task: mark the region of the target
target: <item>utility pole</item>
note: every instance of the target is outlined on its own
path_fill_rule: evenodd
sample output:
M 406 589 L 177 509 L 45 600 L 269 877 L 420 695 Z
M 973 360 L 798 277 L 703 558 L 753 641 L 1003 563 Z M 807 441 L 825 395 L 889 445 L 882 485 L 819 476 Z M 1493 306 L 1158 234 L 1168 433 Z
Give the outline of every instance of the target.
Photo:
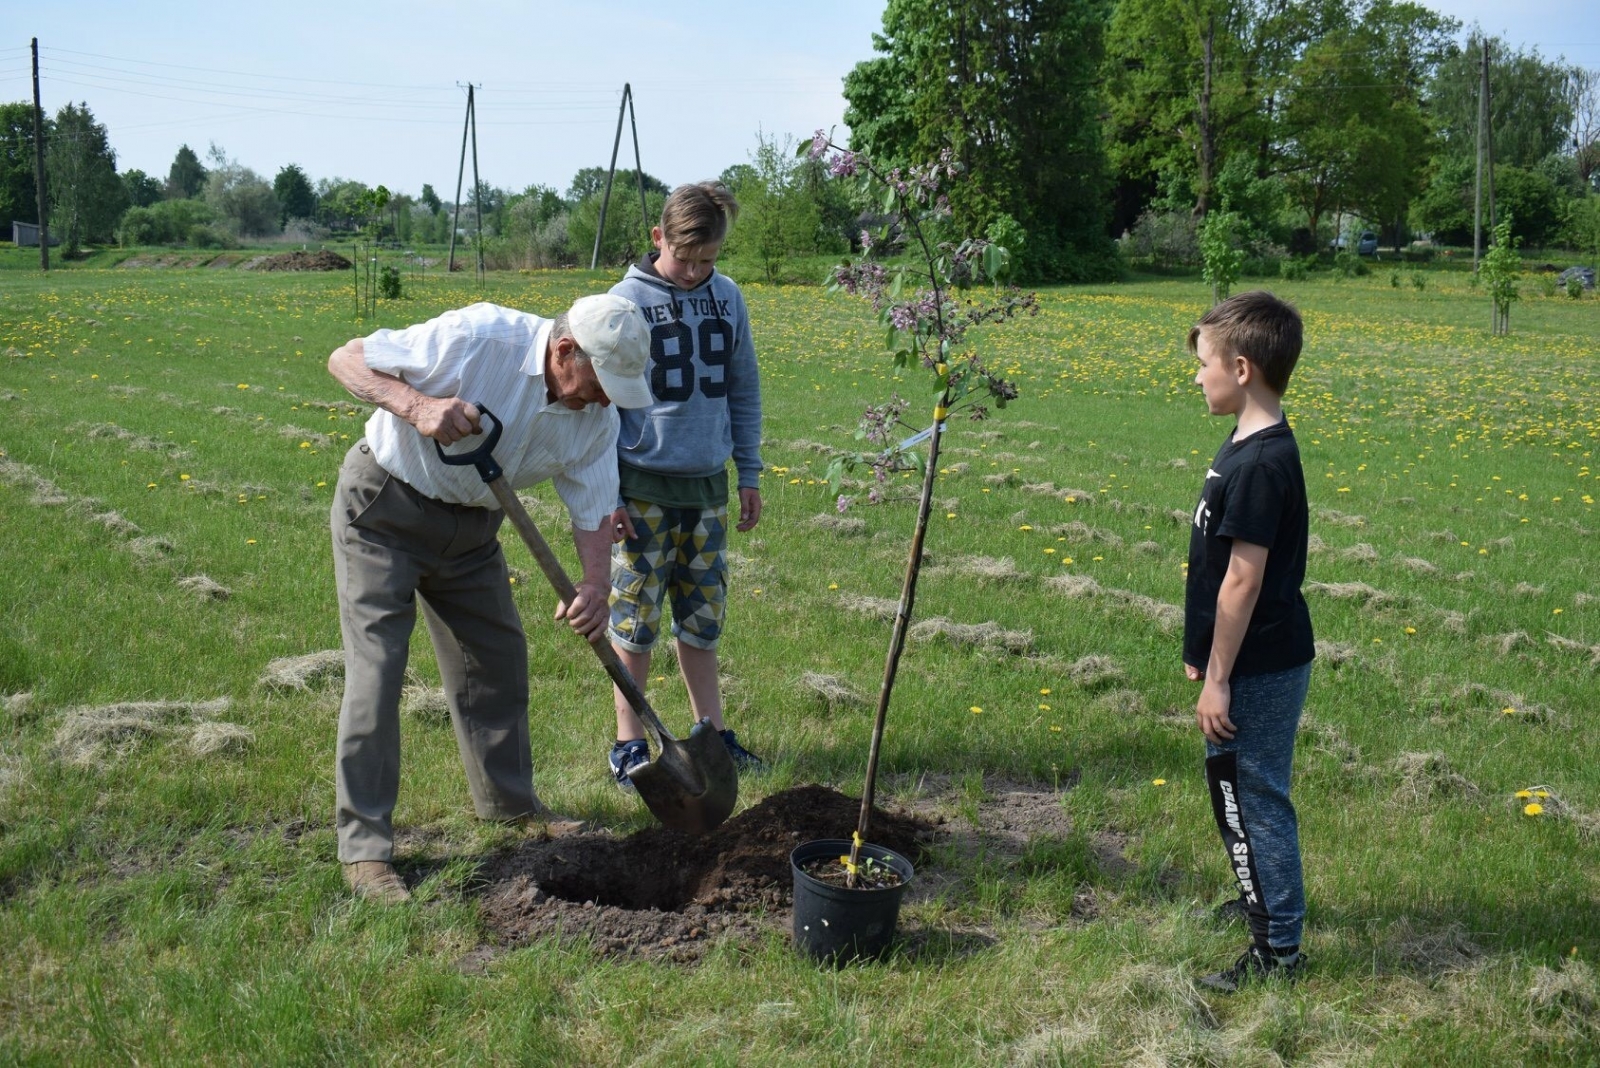
M 1211 122 L 1212 79 L 1214 58 L 1214 14 L 1208 21 L 1203 46 L 1203 85 L 1199 106 L 1198 123 L 1200 139 L 1199 153 L 1200 159 L 1199 189 L 1194 213 L 1195 217 L 1203 219 L 1209 210 L 1209 203 L 1215 163 L 1215 145 Z
M 623 91 L 610 165 L 598 220 L 596 236 L 591 261 L 591 271 L 597 267 L 606 218 L 616 167 L 624 114 L 628 115 L 632 129 L 632 136 L 636 162 L 635 168 L 641 207 L 641 218 L 647 234 L 651 226 L 646 205 L 642 166 L 638 144 L 636 118 L 633 107 L 630 83 L 625 83 Z
M 459 217 L 462 185 L 465 167 L 469 130 L 471 135 L 472 155 L 474 167 L 474 203 L 478 207 L 477 216 L 479 240 L 477 271 L 480 279 L 483 271 L 481 232 L 481 204 L 479 198 L 480 183 L 477 160 L 474 87 L 470 82 L 467 86 L 467 103 L 460 162 L 458 169 L 458 183 L 453 206 L 447 270 L 447 274 L 454 270 L 454 256 Z
M 44 154 L 43 126 L 40 99 L 37 38 L 32 38 L 32 75 L 33 83 L 35 170 L 41 271 L 49 271 L 47 195 Z
M 1487 170 L 1489 213 L 1489 228 L 1492 234 L 1495 218 L 1493 183 L 1493 155 L 1489 67 L 1489 46 L 1486 38 L 1481 41 L 1481 55 L 1474 202 L 1474 272 L 1478 270 L 1482 244 L 1483 222 L 1483 200 L 1486 158 Z

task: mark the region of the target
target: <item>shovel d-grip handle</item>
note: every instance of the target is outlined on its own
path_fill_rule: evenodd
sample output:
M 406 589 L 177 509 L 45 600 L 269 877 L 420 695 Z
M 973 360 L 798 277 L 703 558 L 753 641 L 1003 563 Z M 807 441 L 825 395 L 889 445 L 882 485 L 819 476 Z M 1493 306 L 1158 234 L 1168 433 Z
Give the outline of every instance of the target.
M 446 453 L 438 440 L 434 440 L 436 450 L 441 460 L 448 465 L 461 466 L 474 466 L 486 484 L 493 486 L 503 475 L 503 470 L 493 458 L 492 451 L 500 439 L 503 429 L 503 422 L 482 404 L 474 404 L 480 414 L 493 422 L 493 426 L 483 443 L 473 451 L 453 454 Z
M 480 414 L 494 423 L 485 441 L 471 452 L 448 454 L 435 439 L 436 450 L 444 463 L 456 466 L 474 466 L 493 493 L 562 602 L 568 605 L 573 603 L 577 592 L 553 551 L 512 489 L 503 478 L 503 470 L 491 454 L 501 436 L 503 427 L 501 420 L 482 404 L 476 404 Z M 655 734 L 658 750 L 664 741 L 674 741 L 648 702 L 641 688 L 623 664 L 603 631 L 588 642 L 608 675 L 646 726 Z

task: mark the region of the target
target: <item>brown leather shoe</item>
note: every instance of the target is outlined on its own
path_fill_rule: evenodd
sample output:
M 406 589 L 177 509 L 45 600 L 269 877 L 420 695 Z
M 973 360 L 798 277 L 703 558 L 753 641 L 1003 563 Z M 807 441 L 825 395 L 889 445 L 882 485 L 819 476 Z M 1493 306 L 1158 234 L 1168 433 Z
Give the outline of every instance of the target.
M 391 863 L 380 861 L 360 861 L 342 865 L 346 882 L 357 897 L 385 905 L 400 904 L 410 900 L 411 895 Z

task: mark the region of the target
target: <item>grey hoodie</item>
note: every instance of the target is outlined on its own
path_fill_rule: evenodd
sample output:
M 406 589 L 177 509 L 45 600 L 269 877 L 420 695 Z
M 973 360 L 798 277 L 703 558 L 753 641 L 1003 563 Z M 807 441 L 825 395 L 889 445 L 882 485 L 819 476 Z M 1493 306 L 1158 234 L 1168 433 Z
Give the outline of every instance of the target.
M 655 401 L 649 408 L 620 410 L 619 459 L 623 464 L 658 474 L 696 478 L 716 475 L 733 457 L 739 488 L 757 488 L 762 464 L 759 453 L 762 417 L 757 364 L 745 302 L 737 285 L 714 269 L 706 281 L 691 291 L 679 289 L 656 272 L 654 252 L 633 266 L 611 291 L 637 303 L 651 327 L 650 382 Z

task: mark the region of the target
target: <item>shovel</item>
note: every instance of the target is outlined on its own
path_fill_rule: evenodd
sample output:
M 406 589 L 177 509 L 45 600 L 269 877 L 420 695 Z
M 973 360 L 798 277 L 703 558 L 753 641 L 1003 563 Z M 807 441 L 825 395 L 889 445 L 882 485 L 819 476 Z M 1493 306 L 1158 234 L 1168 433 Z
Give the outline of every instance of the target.
M 706 719 L 694 725 L 687 739 L 678 739 L 668 732 L 602 631 L 589 642 L 606 671 L 654 739 L 659 754 L 654 761 L 631 768 L 628 773 L 646 807 L 667 828 L 693 833 L 707 833 L 724 822 L 736 805 L 738 781 L 737 771 L 719 734 Z M 517 496 L 502 478 L 503 471 L 491 455 L 504 426 L 483 404 L 476 405 L 482 416 L 494 422 L 485 442 L 474 451 L 448 455 L 436 440 L 438 455 L 447 465 L 473 465 L 494 494 L 561 600 L 570 606 L 576 596 L 575 588 Z

